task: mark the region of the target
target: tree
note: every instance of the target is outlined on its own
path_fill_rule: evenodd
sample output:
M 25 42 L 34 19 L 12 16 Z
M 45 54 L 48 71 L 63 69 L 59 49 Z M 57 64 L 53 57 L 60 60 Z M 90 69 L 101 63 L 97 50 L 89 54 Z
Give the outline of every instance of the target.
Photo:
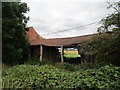
M 116 65 L 120 65 L 119 63 L 120 63 L 119 57 L 120 51 L 120 0 L 119 2 L 115 2 L 112 4 L 111 5 L 109 1 L 108 4 L 109 4 L 108 8 L 110 9 L 114 9 L 115 10 L 114 13 L 113 13 L 100 21 L 102 21 L 102 25 L 99 29 L 98 27 L 98 32 L 102 33 L 105 32 L 102 36 L 99 36 L 97 42 L 99 43 L 92 45 L 94 46 L 92 46 L 94 50 L 91 50 L 97 52 L 97 59 L 100 60 L 106 61 L 112 63 Z M 96 42 L 94 39 L 93 42 Z M 109 32 L 111 33 L 108 33 Z
M 2 5 L 2 61 L 7 64 L 13 65 L 16 64 L 23 63 L 23 59 L 26 52 L 28 48 L 28 41 L 26 35 L 27 27 L 26 25 L 29 18 L 24 15 L 28 10 L 29 12 L 29 8 L 28 8 L 26 3 L 16 2 L 3 2 Z
M 112 4 L 109 3 L 111 2 L 107 2 L 109 6 L 108 5 L 108 9 L 114 9 L 114 13 L 111 14 L 105 18 L 104 18 L 101 20 L 102 24 L 103 25 L 98 28 L 98 32 L 103 33 L 101 32 L 115 31 L 120 31 L 120 0 L 119 2 L 115 2 Z
M 120 55 L 119 57 L 120 53 L 120 11 L 119 13 L 120 2 L 115 2 L 115 3 L 111 5 L 112 4 L 107 3 L 109 4 L 109 7 L 107 8 L 111 8 L 115 9 L 115 12 L 112 14 L 101 20 L 102 22 L 102 26 L 98 28 L 98 32 L 103 33 L 101 34 L 100 34 L 92 39 L 85 42 L 86 47 L 84 48 L 88 48 L 89 46 L 89 51 L 87 52 L 88 51 L 84 51 L 84 53 L 85 55 L 96 56 L 92 58 L 93 61 L 104 62 L 111 63 L 115 65 L 120 65 Z

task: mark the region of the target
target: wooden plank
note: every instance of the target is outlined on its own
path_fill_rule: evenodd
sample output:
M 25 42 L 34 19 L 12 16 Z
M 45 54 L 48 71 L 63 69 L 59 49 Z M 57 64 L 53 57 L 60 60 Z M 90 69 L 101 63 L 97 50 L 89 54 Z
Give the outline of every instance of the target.
M 43 47 L 44 46 L 40 45 L 40 61 L 42 61 L 43 57 Z
M 62 64 L 64 61 L 63 57 L 64 53 L 64 49 L 62 45 L 61 47 L 61 60 Z

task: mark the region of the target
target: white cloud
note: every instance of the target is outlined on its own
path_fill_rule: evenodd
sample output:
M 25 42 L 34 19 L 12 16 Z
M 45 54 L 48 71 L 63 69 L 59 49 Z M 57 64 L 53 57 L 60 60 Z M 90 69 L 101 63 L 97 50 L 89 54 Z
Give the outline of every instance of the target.
M 30 1 L 23 0 L 23 1 L 27 2 L 29 8 L 30 6 L 30 13 L 29 11 L 27 15 L 30 16 L 30 21 L 28 22 L 28 26 L 33 26 L 37 32 L 41 35 L 46 38 L 52 38 L 67 37 L 83 35 L 87 34 L 94 33 L 96 32 L 97 28 L 99 25 L 97 24 L 86 27 L 83 27 L 77 30 L 65 31 L 67 32 L 53 34 L 49 35 L 43 35 L 45 34 L 58 31 L 58 30 L 62 30 L 76 27 L 87 24 L 95 22 L 100 20 L 104 17 L 110 13 L 112 12 L 108 10 L 107 9 L 107 5 L 105 1 L 106 0 L 83 0 L 85 1 L 77 0 L 40 0 Z

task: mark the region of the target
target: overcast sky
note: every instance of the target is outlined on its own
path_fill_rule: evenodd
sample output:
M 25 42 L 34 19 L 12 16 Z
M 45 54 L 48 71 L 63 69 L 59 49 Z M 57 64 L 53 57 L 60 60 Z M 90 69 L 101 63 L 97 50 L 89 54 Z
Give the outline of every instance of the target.
M 106 0 L 84 0 L 84 3 L 83 0 L 36 0 L 28 2 L 28 0 L 21 0 L 25 2 L 26 2 L 30 10 L 27 14 L 30 18 L 30 19 L 28 22 L 28 26 L 33 26 L 34 28 L 42 37 L 47 38 L 56 38 L 69 37 L 85 35 L 90 34 L 96 33 L 97 29 L 100 24 L 98 23 L 92 25 L 86 26 L 76 29 L 74 29 L 59 33 L 49 34 L 50 33 L 55 32 L 60 30 L 64 30 L 77 27 L 99 21 L 103 18 L 107 16 L 108 14 L 112 13 L 112 10 L 108 10 L 107 8 L 108 4 L 106 4 Z M 108 0 L 111 1 L 116 1 L 114 0 Z M 45 35 L 48 34 L 50 35 Z

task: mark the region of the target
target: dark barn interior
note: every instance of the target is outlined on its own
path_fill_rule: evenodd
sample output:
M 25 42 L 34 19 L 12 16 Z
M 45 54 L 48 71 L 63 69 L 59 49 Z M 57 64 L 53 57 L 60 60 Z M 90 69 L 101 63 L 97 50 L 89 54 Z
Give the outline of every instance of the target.
M 78 51 L 80 55 L 80 51 L 78 47 L 84 43 L 81 42 L 85 42 L 84 41 L 89 39 L 99 34 L 95 34 L 80 36 L 74 37 L 60 38 L 44 39 L 41 37 L 39 35 L 34 29 L 32 26 L 27 33 L 30 45 L 31 45 L 29 56 L 29 58 L 34 57 L 36 57 L 40 59 L 40 61 L 47 60 L 57 62 L 66 62 L 65 58 L 64 57 L 64 48 L 68 48 L 70 47 L 75 48 L 73 47 L 78 48 Z M 77 60 L 76 63 L 80 62 L 80 58 L 75 59 Z M 72 61 L 68 60 L 72 63 L 74 62 Z M 60 51 L 57 49 L 60 48 Z

